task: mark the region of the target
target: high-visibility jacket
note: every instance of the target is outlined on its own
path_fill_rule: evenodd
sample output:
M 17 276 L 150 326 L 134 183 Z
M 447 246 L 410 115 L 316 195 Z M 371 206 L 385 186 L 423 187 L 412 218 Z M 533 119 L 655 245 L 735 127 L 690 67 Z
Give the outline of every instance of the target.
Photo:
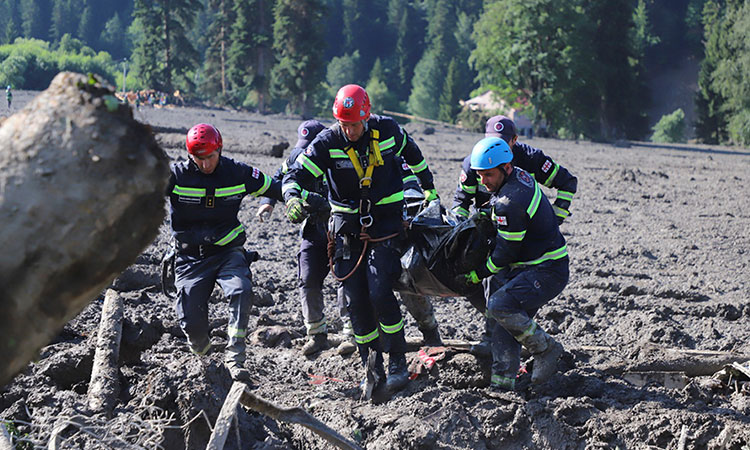
M 191 160 L 173 163 L 167 193 L 170 199 L 170 212 L 172 231 L 178 243 L 189 245 L 240 246 L 245 240 L 244 226 L 239 222 L 237 216 L 241 202 L 246 195 L 263 196 L 281 199 L 281 183 L 273 180 L 258 169 L 220 155 L 219 163 L 212 174 L 203 174 Z
M 569 211 L 571 202 L 577 190 L 577 178 L 540 150 L 523 143 L 516 142 L 512 148 L 513 157 L 512 164 L 523 169 L 532 175 L 536 181 L 547 187 L 557 189 L 557 196 L 554 202 L 553 207 L 556 215 L 563 219 L 570 215 Z M 458 185 L 455 192 L 452 210 L 458 215 L 468 217 L 470 207 L 473 203 L 475 207 L 479 207 L 488 202 L 490 194 L 479 181 L 479 177 L 475 170 L 470 168 L 470 155 L 464 159 Z
M 272 178 L 282 184 L 284 175 L 289 171 L 289 167 L 292 166 L 299 156 L 301 154 L 305 151 L 305 148 L 299 147 L 294 147 L 289 156 L 275 172 Z M 306 196 L 303 191 L 314 192 L 324 197 L 328 197 L 328 186 L 325 177 L 320 177 L 315 179 L 306 181 L 310 181 L 312 182 L 308 185 L 299 186 L 303 189 L 302 193 L 302 197 Z M 265 197 L 261 199 L 260 204 L 269 204 L 273 206 L 276 204 L 276 199 L 269 197 Z
M 565 240 L 561 233 L 551 205 L 538 184 L 530 174 L 522 169 L 515 167 L 501 187 L 492 194 L 490 201 L 491 215 L 497 230 L 494 249 L 484 266 L 476 271 L 480 278 L 509 269 L 540 264 L 546 261 L 559 259 L 567 257 L 567 249 Z
M 296 160 L 285 176 L 282 189 L 285 199 L 302 196 L 302 186 L 307 185 L 314 179 L 325 177 L 329 188 L 329 199 L 334 220 L 334 232 L 342 234 L 359 234 L 361 227 L 361 219 L 365 220 L 368 215 L 372 217 L 372 226 L 367 229 L 373 238 L 400 231 L 404 197 L 404 189 L 402 171 L 402 158 L 418 179 L 422 189 L 434 189 L 433 177 L 419 147 L 392 118 L 371 114 L 362 137 L 356 142 L 349 142 L 338 124 L 322 131 Z M 365 173 L 368 166 L 373 165 L 370 188 L 366 190 L 370 206 L 369 211 L 360 211 L 362 192 L 357 166 Z M 382 158 L 382 164 L 371 164 L 370 156 L 376 146 Z M 356 166 L 351 155 L 359 162 Z

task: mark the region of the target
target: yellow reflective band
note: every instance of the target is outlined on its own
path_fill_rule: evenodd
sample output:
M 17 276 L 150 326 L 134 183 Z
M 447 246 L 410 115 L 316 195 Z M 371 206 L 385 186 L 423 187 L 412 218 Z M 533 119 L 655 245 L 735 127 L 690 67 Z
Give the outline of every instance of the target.
M 467 193 L 470 194 L 476 194 L 477 190 L 477 186 L 476 185 L 472 186 L 468 186 L 462 183 L 460 185 L 462 190 Z
M 206 189 L 202 188 L 191 188 L 175 185 L 172 192 L 177 195 L 189 197 L 205 197 L 206 193 Z
M 394 334 L 398 332 L 403 329 L 404 326 L 403 319 L 394 325 L 390 326 L 388 326 L 381 323 L 380 322 L 380 327 L 385 333 L 390 334 Z
M 228 326 L 227 332 L 229 337 L 242 338 L 246 337 L 246 331 L 245 329 L 241 329 L 230 326 Z
M 213 244 L 215 245 L 222 246 L 227 244 L 236 238 L 241 233 L 244 231 L 244 227 L 241 223 L 240 225 L 231 231 L 225 236 Z
M 533 335 L 535 332 L 537 328 L 537 323 L 531 319 L 531 323 L 529 327 L 523 332 L 519 335 L 514 336 L 514 337 L 518 342 L 522 342 L 527 338 Z
M 291 189 L 296 189 L 299 191 L 303 190 L 302 189 L 301 187 L 298 183 L 294 182 L 290 182 L 288 183 L 283 185 L 282 188 L 282 194 L 285 193 Z
M 282 174 L 287 174 L 289 169 L 286 159 L 282 164 L 281 170 Z
M 378 205 L 383 205 L 398 202 L 404 200 L 404 191 L 402 190 L 382 199 L 375 204 Z
M 406 134 L 404 134 L 400 149 L 399 150 L 397 153 L 398 156 L 400 156 L 407 142 Z
M 346 153 L 343 149 L 331 149 L 330 148 L 329 153 L 330 158 L 335 159 L 344 159 L 348 158 L 348 157 Z
M 568 255 L 567 251 L 567 247 L 565 244 L 564 246 L 552 251 L 546 253 L 539 258 L 530 261 L 520 262 L 510 264 L 511 267 L 523 266 L 530 265 L 534 265 L 550 260 L 555 260 L 560 259 Z
M 298 161 L 316 178 L 323 175 L 323 171 L 315 164 L 304 154 L 299 154 Z
M 215 197 L 222 197 L 229 196 L 237 194 L 245 193 L 246 189 L 244 184 L 240 185 L 223 188 L 215 189 Z
M 525 236 L 526 230 L 518 232 L 514 232 L 504 231 L 498 230 L 498 235 L 504 239 L 510 241 L 522 241 Z
M 327 325 L 324 317 L 321 321 L 308 323 L 305 324 L 307 333 L 308 335 L 325 333 L 327 330 Z
M 381 142 L 379 144 L 381 151 L 384 150 L 388 149 L 395 146 L 395 138 L 393 135 L 392 137 Z
M 555 162 L 554 167 L 554 168 L 552 172 L 545 182 L 543 184 L 548 187 L 550 187 L 552 182 L 556 175 L 559 169 L 559 165 Z
M 355 209 L 330 203 L 333 212 L 352 214 L 356 214 L 360 211 L 356 207 Z
M 572 201 L 575 194 L 571 192 L 558 190 L 557 195 L 557 199 Z
M 487 261 L 486 266 L 487 268 L 491 273 L 495 274 L 499 272 L 504 268 L 496 266 L 492 260 L 492 257 L 490 256 Z
M 378 338 L 379 337 L 379 333 L 378 329 L 375 329 L 374 331 L 366 335 L 361 336 L 356 334 L 354 335 L 355 339 L 355 342 L 359 344 L 366 344 Z
M 497 374 L 491 375 L 491 384 L 500 386 L 511 389 L 515 389 L 515 378 L 505 377 Z
M 410 168 L 415 174 L 425 170 L 426 168 L 427 170 L 427 164 L 426 160 L 423 159 L 421 162 L 416 165 L 412 166 L 413 165 L 409 165 Z
M 271 184 L 271 178 L 263 173 L 264 177 L 264 182 L 261 188 L 251 194 L 252 195 L 256 197 L 260 196 L 261 195 L 267 191 Z
M 534 182 L 534 186 L 535 190 L 531 201 L 527 209 L 527 213 L 529 218 L 533 218 L 537 210 L 542 198 L 542 193 L 538 183 Z
M 454 208 L 453 209 L 454 214 L 460 215 L 460 216 L 464 217 L 468 217 L 469 215 L 469 211 L 462 207 L 458 206 Z
M 415 182 L 419 180 L 418 179 L 415 175 L 410 175 L 403 178 L 402 177 L 402 181 L 405 185 L 406 184 L 413 181 Z
M 566 218 L 570 216 L 570 212 L 567 210 L 559 207 L 555 205 L 552 205 L 555 215 L 559 217 Z

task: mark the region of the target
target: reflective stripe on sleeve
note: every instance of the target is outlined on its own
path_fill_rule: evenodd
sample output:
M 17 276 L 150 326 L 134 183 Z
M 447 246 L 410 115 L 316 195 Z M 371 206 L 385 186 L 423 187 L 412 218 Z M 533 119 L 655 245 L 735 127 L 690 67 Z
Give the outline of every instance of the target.
M 263 173 L 264 177 L 263 185 L 258 190 L 250 194 L 256 197 L 261 195 L 267 191 L 271 184 L 271 178 Z
M 460 186 L 462 190 L 468 194 L 476 194 L 477 190 L 477 185 L 469 186 L 466 185 L 462 183 L 461 182 Z
M 378 205 L 382 205 L 394 203 L 404 200 L 404 194 L 403 190 L 402 190 L 380 200 L 375 204 Z
M 548 252 L 544 254 L 540 257 L 536 259 L 528 261 L 523 262 L 511 263 L 510 266 L 513 267 L 530 265 L 534 265 L 550 260 L 555 260 L 560 259 L 568 255 L 567 246 L 563 244 L 563 246 L 555 250 Z
M 574 193 L 566 191 L 559 190 L 558 189 L 556 198 L 562 200 L 566 200 L 570 202 L 573 200 L 574 194 Z
M 330 148 L 329 153 L 330 158 L 335 159 L 346 159 L 349 157 L 343 149 L 331 149 Z
M 395 146 L 395 137 L 393 136 L 383 141 L 379 142 L 380 150 L 385 150 Z
M 529 218 L 533 218 L 537 210 L 542 198 L 542 193 L 538 183 L 534 183 L 535 190 L 531 201 L 527 209 L 527 213 Z
M 304 154 L 300 154 L 297 160 L 316 178 L 323 175 L 323 171 Z
M 498 235 L 504 239 L 504 240 L 511 241 L 522 241 L 525 236 L 526 230 L 521 231 L 517 232 L 513 232 L 498 230 Z
M 413 165 L 409 165 L 410 168 L 415 174 L 425 170 L 426 168 L 427 170 L 427 164 L 426 160 L 423 159 L 421 162 L 416 165 L 412 166 Z
M 453 209 L 454 214 L 464 217 L 469 217 L 469 211 L 466 209 L 460 206 L 458 206 L 454 208 Z
M 545 180 L 543 184 L 547 187 L 551 187 L 551 184 L 559 170 L 559 164 L 555 163 L 554 168 L 551 173 L 549 177 Z
M 504 268 L 496 266 L 492 260 L 492 257 L 490 256 L 487 261 L 486 266 L 489 271 L 494 274 L 496 274 L 501 271 Z

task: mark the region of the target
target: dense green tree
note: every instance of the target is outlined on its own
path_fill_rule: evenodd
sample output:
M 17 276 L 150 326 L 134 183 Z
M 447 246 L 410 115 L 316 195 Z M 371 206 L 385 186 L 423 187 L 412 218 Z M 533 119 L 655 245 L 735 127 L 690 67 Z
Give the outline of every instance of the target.
M 653 142 L 670 143 L 681 143 L 685 142 L 685 131 L 686 127 L 685 120 L 685 115 L 683 109 L 677 109 L 672 113 L 662 117 L 653 128 L 654 133 L 651 139 Z
M 322 51 L 324 46 L 322 30 L 323 16 L 322 3 L 318 0 L 278 0 L 274 9 L 273 46 L 276 62 L 271 72 L 271 94 L 288 105 L 287 111 L 307 115 L 313 106 L 314 92 L 320 87 L 323 76 Z
M 448 67 L 447 74 L 440 97 L 438 119 L 442 121 L 450 123 L 454 122 L 456 116 L 460 109 L 458 101 L 462 98 L 459 93 L 460 80 L 459 67 L 460 64 L 457 58 L 452 58 Z
M 18 5 L 18 0 L 3 0 L 2 5 L 2 10 L 3 14 L 0 15 L 0 24 L 2 24 L 2 28 L 0 28 L 0 38 L 2 43 L 13 43 L 14 40 L 21 35 L 21 31 L 20 22 L 21 24 L 20 11 Z
M 103 49 L 111 54 L 114 59 L 120 59 L 125 57 L 128 50 L 128 43 L 126 37 L 126 30 L 122 22 L 118 13 L 115 13 L 105 24 L 104 28 L 99 38 L 99 41 Z
M 728 31 L 722 19 L 724 12 L 724 0 L 708 1 L 704 7 L 703 20 L 705 31 L 704 37 L 705 43 L 704 56 L 699 73 L 698 82 L 699 89 L 695 98 L 697 116 L 695 126 L 696 138 L 703 143 L 716 144 L 727 141 L 728 137 L 727 128 L 727 115 L 723 107 L 726 102 L 725 98 L 713 85 L 713 76 L 717 65 L 722 59 L 731 57 L 726 42 Z
M 49 34 L 50 40 L 57 43 L 64 34 L 74 34 L 75 30 L 75 25 L 74 21 L 76 18 L 73 12 L 74 5 L 71 2 L 71 0 L 53 0 L 53 3 L 51 17 L 51 26 Z
M 369 79 L 365 87 L 372 104 L 374 111 L 393 110 L 398 108 L 398 101 L 393 92 L 388 87 L 385 81 L 387 77 L 386 73 L 379 57 L 375 62 L 371 71 Z
M 355 72 L 351 73 L 349 82 L 364 85 L 369 75 L 369 71 L 378 57 L 386 56 L 393 47 L 394 37 L 385 30 L 387 19 L 387 0 L 342 0 L 342 21 L 341 28 L 343 32 L 342 38 L 344 47 L 342 52 L 350 53 L 357 49 L 360 55 L 361 65 L 355 68 Z
M 405 103 L 411 90 L 411 81 L 414 74 L 414 69 L 423 52 L 424 31 L 426 27 L 422 19 L 421 10 L 416 9 L 413 2 L 405 2 L 401 0 L 390 0 L 388 7 L 388 29 L 395 37 L 393 50 L 385 57 L 386 65 L 386 83 L 392 91 L 395 97 Z
M 199 85 L 202 96 L 209 98 L 225 101 L 229 88 L 227 80 L 227 53 L 230 46 L 230 29 L 235 19 L 234 6 L 244 2 L 231 0 L 208 0 L 207 9 L 211 19 L 206 30 L 207 46 L 205 51 L 202 70 L 203 76 Z
M 199 63 L 199 56 L 191 41 L 187 38 L 185 30 L 189 30 L 194 23 L 196 11 L 202 11 L 202 6 L 198 0 L 135 0 L 134 15 L 142 31 L 134 45 L 133 58 L 133 69 L 147 86 L 171 93 L 177 87 L 190 90 L 192 86 L 192 81 L 189 75 Z

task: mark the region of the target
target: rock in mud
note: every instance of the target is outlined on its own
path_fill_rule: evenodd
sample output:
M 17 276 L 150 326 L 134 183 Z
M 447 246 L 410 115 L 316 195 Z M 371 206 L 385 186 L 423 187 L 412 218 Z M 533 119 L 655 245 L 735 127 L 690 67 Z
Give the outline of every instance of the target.
M 4 144 L 0 150 L 0 214 L 4 218 L 0 236 L 4 251 L 0 255 L 0 305 L 3 311 L 0 326 L 3 359 L 0 370 L 0 385 L 4 385 L 72 318 L 135 259 L 155 237 L 164 217 L 164 192 L 168 176 L 168 158 L 158 146 L 150 129 L 134 120 L 131 109 L 117 101 L 112 90 L 89 76 L 60 72 L 47 90 L 41 93 L 23 109 L 3 122 L 0 132 L 0 139 Z

